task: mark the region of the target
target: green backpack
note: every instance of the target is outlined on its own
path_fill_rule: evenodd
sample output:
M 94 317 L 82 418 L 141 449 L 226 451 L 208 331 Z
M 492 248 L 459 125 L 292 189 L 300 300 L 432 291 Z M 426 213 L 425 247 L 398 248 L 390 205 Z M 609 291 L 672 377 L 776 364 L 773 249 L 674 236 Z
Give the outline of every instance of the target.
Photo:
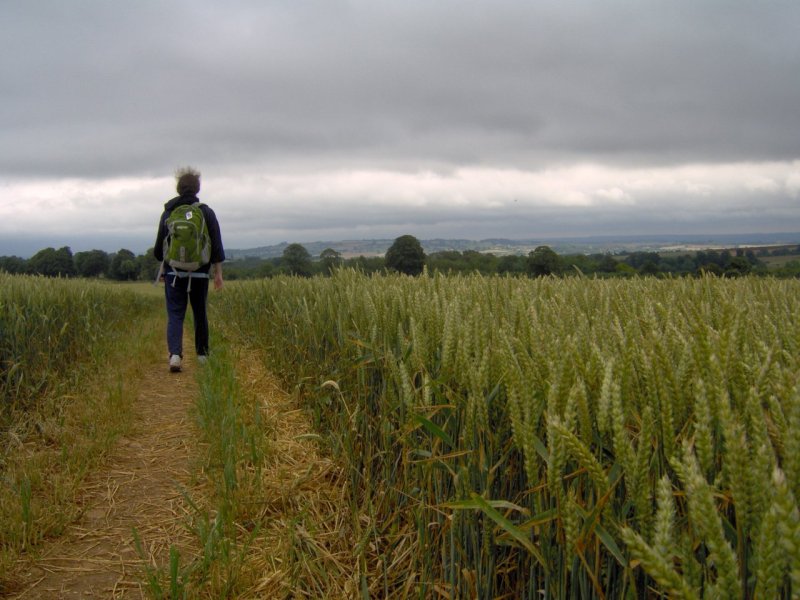
M 167 232 L 164 243 L 164 258 L 166 263 L 173 268 L 185 271 L 195 271 L 210 261 L 211 243 L 200 202 L 192 204 L 182 204 L 173 209 L 166 220 Z

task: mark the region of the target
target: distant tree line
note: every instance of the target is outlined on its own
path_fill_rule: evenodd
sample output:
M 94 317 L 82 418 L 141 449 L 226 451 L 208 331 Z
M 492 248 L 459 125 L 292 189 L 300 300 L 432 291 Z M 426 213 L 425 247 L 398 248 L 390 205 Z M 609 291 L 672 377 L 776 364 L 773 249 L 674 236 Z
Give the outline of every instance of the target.
M 770 269 L 759 257 L 800 254 L 800 246 L 769 250 L 712 250 L 664 254 L 642 251 L 614 255 L 607 253 L 559 255 L 548 246 L 540 246 L 525 255 L 497 255 L 472 250 L 458 251 L 441 251 L 426 255 L 420 243 L 414 236 L 406 235 L 396 239 L 384 256 L 344 258 L 335 250 L 327 248 L 316 261 L 301 244 L 288 244 L 281 257 L 268 259 L 248 258 L 226 264 L 226 272 L 231 279 L 267 277 L 282 273 L 305 277 L 317 275 L 328 275 L 338 266 L 355 268 L 367 273 L 394 271 L 416 276 L 426 269 L 430 272 L 495 274 L 532 277 L 573 275 L 579 273 L 604 277 L 652 276 L 713 274 L 718 276 L 733 277 L 749 274 L 771 274 L 781 276 L 800 276 L 800 261 L 790 261 L 778 268 Z
M 750 273 L 766 273 L 767 267 L 751 252 L 710 251 L 680 254 L 663 254 L 642 251 L 615 255 L 607 253 L 559 255 L 548 246 L 539 246 L 526 256 L 515 255 L 497 256 L 468 251 L 462 252 L 439 252 L 428 256 L 427 264 L 429 271 L 456 272 L 467 272 L 476 271 L 486 274 L 494 273 L 536 277 L 547 276 L 560 276 L 580 273 L 605 277 L 621 277 L 637 275 L 692 275 L 711 273 L 722 276 L 738 276 Z
M 318 257 L 312 257 L 306 248 L 297 242 L 287 245 L 280 257 L 266 259 L 252 257 L 226 262 L 225 277 L 232 280 L 262 278 L 283 274 L 303 277 L 328 276 L 338 267 L 355 268 L 367 273 L 393 271 L 418 276 L 425 268 L 429 272 L 494 274 L 532 277 L 573 275 L 579 273 L 604 277 L 689 275 L 711 274 L 728 277 L 769 273 L 776 276 L 800 277 L 800 260 L 791 260 L 794 255 L 800 256 L 800 246 L 752 250 L 712 250 L 663 253 L 642 251 L 614 255 L 607 253 L 560 255 L 547 246 L 539 246 L 526 255 L 497 255 L 470 250 L 437 252 L 426 255 L 418 239 L 408 234 L 396 239 L 384 256 L 345 258 L 333 248 L 324 249 Z M 139 256 L 125 248 L 113 253 L 96 250 L 73 253 L 68 246 L 59 249 L 45 248 L 27 260 L 12 255 L 0 257 L 0 271 L 58 277 L 106 278 L 119 281 L 150 280 L 154 278 L 158 265 L 151 249 Z M 777 256 L 790 258 L 770 270 L 764 260 Z
M 73 253 L 69 247 L 55 248 L 50 247 L 40 250 L 27 260 L 16 256 L 0 256 L 0 270 L 10 273 L 43 275 L 49 277 L 71 277 L 104 278 L 121 281 L 129 281 L 154 278 L 158 264 L 153 255 L 152 249 L 139 256 L 124 248 L 110 254 L 102 250 L 92 250 Z

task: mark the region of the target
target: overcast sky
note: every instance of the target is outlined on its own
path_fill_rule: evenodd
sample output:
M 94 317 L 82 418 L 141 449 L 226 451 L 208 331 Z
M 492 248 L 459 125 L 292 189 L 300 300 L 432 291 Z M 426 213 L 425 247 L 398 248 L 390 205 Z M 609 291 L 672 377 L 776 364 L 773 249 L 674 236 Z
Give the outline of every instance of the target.
M 174 195 L 174 169 L 189 164 L 202 171 L 201 198 L 217 212 L 227 248 L 242 248 L 287 242 L 398 237 L 406 233 L 422 238 L 532 238 L 588 235 L 777 232 L 800 232 L 800 2 L 717 0 L 612 1 L 456 0 L 263 0 L 215 1 L 3 0 L 0 4 L 0 254 L 27 255 L 45 246 L 142 252 L 152 245 L 162 204 Z

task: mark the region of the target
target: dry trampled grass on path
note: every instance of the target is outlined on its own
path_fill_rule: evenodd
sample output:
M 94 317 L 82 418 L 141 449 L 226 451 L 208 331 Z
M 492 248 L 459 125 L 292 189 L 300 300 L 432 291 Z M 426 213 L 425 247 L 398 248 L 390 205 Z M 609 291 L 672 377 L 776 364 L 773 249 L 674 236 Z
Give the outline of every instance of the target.
M 62 537 L 45 545 L 34 559 L 22 565 L 21 593 L 15 598 L 145 598 L 142 562 L 134 546 L 133 529 L 138 531 L 144 550 L 152 564 L 167 565 L 171 544 L 180 549 L 182 554 L 191 553 L 192 541 L 184 524 L 188 508 L 177 486 L 189 487 L 191 482 L 189 441 L 195 438 L 189 409 L 198 391 L 190 358 L 187 366 L 181 374 L 168 374 L 164 360 L 145 365 L 141 373 L 142 380 L 134 411 L 137 421 L 130 435 L 120 440 L 105 466 L 88 476 L 83 487 L 81 519 L 69 526 Z
M 266 371 L 256 352 L 239 362 L 247 366 L 240 374 L 244 394 L 261 402 L 263 420 L 271 438 L 270 449 L 261 477 L 258 497 L 242 503 L 252 519 L 260 524 L 260 532 L 249 550 L 245 577 L 249 582 L 241 598 L 346 599 L 357 597 L 359 565 L 353 554 L 354 544 L 346 480 L 342 468 L 318 449 L 317 439 L 305 411 L 298 407 L 296 399 L 284 391 L 274 375 Z

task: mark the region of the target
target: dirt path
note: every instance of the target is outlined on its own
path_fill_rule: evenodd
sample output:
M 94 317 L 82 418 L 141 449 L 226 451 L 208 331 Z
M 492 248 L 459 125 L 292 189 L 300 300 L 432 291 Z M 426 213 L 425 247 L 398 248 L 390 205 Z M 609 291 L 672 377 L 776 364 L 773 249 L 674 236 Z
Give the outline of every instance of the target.
M 197 393 L 193 357 L 187 357 L 183 373 L 170 375 L 164 360 L 153 360 L 141 368 L 142 382 L 134 410 L 136 422 L 129 436 L 120 440 L 105 467 L 87 477 L 81 501 L 83 513 L 80 519 L 68 527 L 63 536 L 45 546 L 37 559 L 24 566 L 21 590 L 14 598 L 146 598 L 142 573 L 143 563 L 134 546 L 133 529 L 138 531 L 145 552 L 154 565 L 167 565 L 171 544 L 180 549 L 183 556 L 190 549 L 192 541 L 184 526 L 188 508 L 178 487 L 191 488 L 190 448 L 187 443 L 194 438 L 194 426 L 189 411 Z

